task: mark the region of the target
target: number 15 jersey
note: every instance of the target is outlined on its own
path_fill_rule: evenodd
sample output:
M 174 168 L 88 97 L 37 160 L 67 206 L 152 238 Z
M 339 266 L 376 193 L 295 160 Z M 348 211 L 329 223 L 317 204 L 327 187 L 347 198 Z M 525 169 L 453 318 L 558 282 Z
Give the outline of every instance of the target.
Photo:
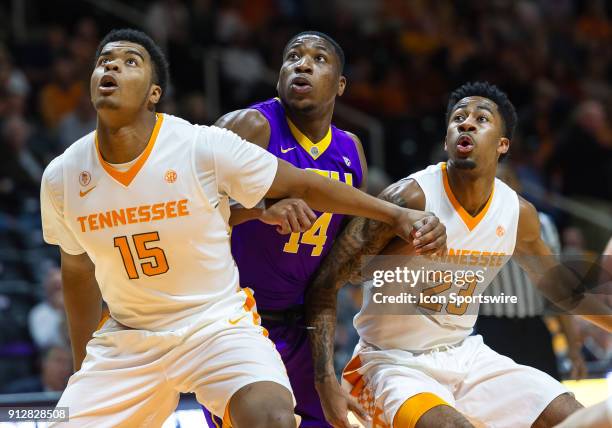
M 231 254 L 228 223 L 229 213 L 228 196 L 248 207 L 256 205 L 266 193 L 276 175 L 277 159 L 261 148 L 246 142 L 232 132 L 214 127 L 199 127 L 172 116 L 158 113 L 155 127 L 144 151 L 136 160 L 124 165 L 111 165 L 102 159 L 94 131 L 80 139 L 49 164 L 44 174 L 41 187 L 41 207 L 44 238 L 46 242 L 60 246 L 64 252 L 74 255 L 86 252 L 95 265 L 95 277 L 113 318 L 128 327 L 154 331 L 174 330 L 208 318 L 213 321 L 231 308 L 224 308 L 223 299 L 239 290 L 238 271 Z

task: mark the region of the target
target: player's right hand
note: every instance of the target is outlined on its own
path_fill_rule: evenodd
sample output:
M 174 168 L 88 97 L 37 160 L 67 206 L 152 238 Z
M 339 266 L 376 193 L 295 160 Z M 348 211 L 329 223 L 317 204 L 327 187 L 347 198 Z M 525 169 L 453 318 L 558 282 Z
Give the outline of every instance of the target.
M 442 254 L 446 252 L 446 240 L 447 242 L 446 228 L 434 214 L 429 212 L 424 212 L 423 217 L 413 224 L 413 233 L 414 238 L 413 243 L 417 255 L 437 254 Z
M 396 222 L 395 230 L 397 234 L 405 240 L 413 243 L 417 255 L 424 255 L 442 253 L 446 252 L 446 242 L 447 238 L 445 226 L 440 221 L 433 213 L 406 209 L 402 209 L 402 211 Z
M 368 421 L 371 419 L 353 396 L 342 389 L 335 377 L 331 376 L 322 383 L 317 383 L 316 387 L 321 403 L 325 418 L 334 428 L 358 428 L 358 426 L 351 424 L 348 419 L 348 411 L 351 411 L 363 420 Z
M 304 232 L 310 229 L 317 216 L 303 200 L 295 198 L 287 198 L 279 201 L 264 210 L 259 219 L 264 223 L 277 226 L 277 232 L 281 234 L 287 234 L 297 232 Z

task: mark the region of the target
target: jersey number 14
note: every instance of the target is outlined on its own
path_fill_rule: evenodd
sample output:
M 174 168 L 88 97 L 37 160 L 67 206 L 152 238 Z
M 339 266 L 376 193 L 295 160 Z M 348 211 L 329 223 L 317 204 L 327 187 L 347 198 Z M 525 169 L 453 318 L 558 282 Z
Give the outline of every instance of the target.
M 320 256 L 327 239 L 327 231 L 332 217 L 332 213 L 323 213 L 316 221 L 309 230 L 303 233 L 296 232 L 291 234 L 289 241 L 283 247 L 283 252 L 295 254 L 298 252 L 300 244 L 306 244 L 314 246 L 311 252 L 311 256 Z M 306 169 L 325 177 L 340 181 L 340 173 L 336 171 L 331 171 L 309 168 Z M 344 183 L 352 187 L 353 181 L 352 173 L 344 173 Z
M 327 231 L 332 217 L 332 213 L 323 213 L 316 221 L 311 228 L 302 234 L 298 232 L 292 233 L 289 240 L 283 247 L 283 251 L 287 253 L 297 253 L 300 244 L 304 244 L 313 245 L 311 256 L 320 256 L 327 239 Z

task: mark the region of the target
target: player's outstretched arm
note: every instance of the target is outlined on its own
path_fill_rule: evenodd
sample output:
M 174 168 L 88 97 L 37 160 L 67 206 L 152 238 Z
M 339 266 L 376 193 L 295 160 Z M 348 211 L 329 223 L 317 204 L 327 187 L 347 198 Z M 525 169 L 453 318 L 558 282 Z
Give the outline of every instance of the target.
M 312 208 L 319 211 L 365 217 L 385 223 L 390 226 L 394 233 L 409 241 L 412 241 L 411 232 L 420 228 L 424 228 L 421 232 L 428 231 L 419 240 L 427 241 L 421 250 L 428 251 L 435 251 L 445 245 L 446 239 L 445 230 L 436 217 L 428 213 L 412 209 L 403 208 L 384 200 L 373 197 L 359 190 L 338 181 L 325 178 L 313 172 L 296 168 L 284 161 L 279 159 L 277 172 L 272 184 L 266 194 L 266 198 L 281 198 L 290 197 L 302 199 Z
M 612 331 L 612 309 L 604 301 L 579 291 L 584 286 L 574 272 L 562 265 L 552 254 L 549 248 L 541 238 L 539 217 L 534 206 L 522 198 L 519 199 L 520 211 L 515 252 L 516 260 L 528 275 L 533 284 L 535 284 L 545 297 L 557 306 L 581 317 L 608 331 Z
M 61 265 L 64 301 L 73 355 L 73 363 L 75 372 L 79 370 L 86 354 L 86 346 L 100 321 L 102 312 L 102 300 L 99 288 L 94 273 L 95 267 L 87 254 L 71 255 L 61 251 Z
M 362 218 L 354 218 L 335 241 L 331 250 L 322 263 L 309 288 L 306 298 L 306 314 L 315 372 L 315 385 L 320 397 L 326 418 L 334 427 L 348 427 L 347 409 L 363 414 L 353 397 L 342 390 L 336 379 L 333 364 L 337 293 L 343 285 L 359 277 L 365 256 L 379 254 L 395 235 L 391 226 L 379 221 Z M 399 207 L 423 210 L 425 206 L 425 197 L 421 189 L 415 181 L 409 180 L 393 184 L 382 192 L 379 198 Z
M 231 212 L 229 223 L 231 227 L 248 221 L 257 219 L 267 224 L 276 225 L 279 233 L 284 234 L 295 232 L 306 232 L 316 220 L 316 216 L 304 201 L 293 199 L 285 199 L 265 206 L 248 209 L 236 204 L 230 206 Z M 243 109 L 228 113 L 217 120 L 215 126 L 227 129 L 232 131 L 244 139 L 264 149 L 268 148 L 270 135 L 270 127 L 267 119 L 259 111 L 252 109 Z

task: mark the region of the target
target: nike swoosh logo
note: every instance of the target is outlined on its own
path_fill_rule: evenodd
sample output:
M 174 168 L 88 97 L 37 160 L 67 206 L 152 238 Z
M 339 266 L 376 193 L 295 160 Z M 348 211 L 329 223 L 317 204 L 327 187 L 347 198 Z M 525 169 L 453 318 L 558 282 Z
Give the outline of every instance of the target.
M 234 320 L 228 320 L 228 322 L 232 325 L 236 325 L 239 321 L 245 317 L 246 317 L 246 315 L 242 315 L 244 316 L 239 317 Z
M 283 149 L 281 146 L 281 151 L 282 153 L 286 153 L 296 148 L 295 146 L 293 147 L 289 147 L 291 148 Z
M 95 188 L 97 186 L 93 186 L 93 187 L 85 191 L 80 191 L 79 193 L 80 197 L 84 197 L 85 196 Z

